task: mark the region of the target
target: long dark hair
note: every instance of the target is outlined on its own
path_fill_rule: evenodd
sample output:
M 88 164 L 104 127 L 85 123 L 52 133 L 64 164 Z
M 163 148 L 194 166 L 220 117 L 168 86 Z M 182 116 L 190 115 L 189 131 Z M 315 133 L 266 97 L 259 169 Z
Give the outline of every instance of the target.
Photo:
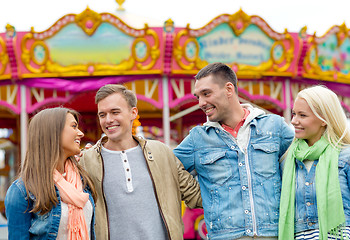
M 66 108 L 60 107 L 44 109 L 36 114 L 30 121 L 28 132 L 28 148 L 26 154 L 25 160 L 21 169 L 20 176 L 22 178 L 28 194 L 30 193 L 34 195 L 36 199 L 33 207 L 32 212 L 38 212 L 42 215 L 50 211 L 58 202 L 54 185 L 53 174 L 55 168 L 57 167 L 59 160 L 63 154 L 62 145 L 62 134 L 66 121 L 66 117 L 68 113 L 72 114 L 78 123 L 79 115 L 76 111 Z M 97 195 L 93 184 L 87 173 L 77 162 L 73 156 L 68 159 L 77 167 L 77 168 L 83 180 L 84 188 L 88 185 L 95 200 Z

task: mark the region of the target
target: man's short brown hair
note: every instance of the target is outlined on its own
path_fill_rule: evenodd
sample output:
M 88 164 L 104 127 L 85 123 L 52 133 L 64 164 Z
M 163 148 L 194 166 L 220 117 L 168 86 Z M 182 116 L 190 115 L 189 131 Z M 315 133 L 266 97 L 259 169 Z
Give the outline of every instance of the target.
M 216 63 L 212 63 L 201 69 L 195 77 L 196 80 L 199 80 L 210 75 L 212 75 L 215 82 L 216 83 L 223 87 L 227 82 L 231 82 L 234 86 L 235 88 L 236 94 L 238 94 L 237 81 L 237 77 L 233 70 L 230 67 L 223 63 L 218 62 Z
M 101 87 L 97 92 L 95 96 L 95 103 L 97 104 L 102 100 L 107 97 L 111 95 L 111 94 L 118 93 L 122 95 L 128 104 L 130 108 L 136 107 L 137 103 L 137 99 L 135 94 L 130 90 L 128 90 L 125 86 L 118 84 L 108 84 L 106 85 Z

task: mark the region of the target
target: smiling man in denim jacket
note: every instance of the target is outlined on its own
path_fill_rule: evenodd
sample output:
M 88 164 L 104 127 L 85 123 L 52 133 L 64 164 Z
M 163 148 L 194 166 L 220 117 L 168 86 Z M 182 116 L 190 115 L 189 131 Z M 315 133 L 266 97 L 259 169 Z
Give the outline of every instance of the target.
M 200 184 L 206 225 L 208 232 L 208 239 L 218 240 L 237 239 L 277 239 L 278 229 L 279 208 L 281 185 L 281 172 L 279 164 L 279 160 L 289 146 L 294 136 L 293 130 L 287 125 L 282 117 L 273 114 L 269 114 L 248 104 L 240 104 L 238 99 L 237 80 L 235 73 L 227 65 L 220 63 L 213 63 L 200 70 L 196 77 L 195 89 L 194 94 L 198 99 L 200 108 L 204 111 L 208 119 L 204 125 L 193 128 L 190 133 L 174 151 L 175 155 L 179 158 L 188 171 L 196 170 Z

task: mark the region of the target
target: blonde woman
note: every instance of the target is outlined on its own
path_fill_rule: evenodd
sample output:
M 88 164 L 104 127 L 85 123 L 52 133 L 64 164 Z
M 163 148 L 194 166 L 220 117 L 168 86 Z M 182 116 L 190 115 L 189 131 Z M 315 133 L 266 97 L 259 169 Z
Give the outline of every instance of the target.
M 28 148 L 25 160 L 18 179 L 12 184 L 7 192 L 5 200 L 6 214 L 8 221 L 8 240 L 33 239 L 62 239 L 66 240 L 89 239 L 95 239 L 94 228 L 94 203 L 95 193 L 94 186 L 84 170 L 79 166 L 73 156 L 80 153 L 80 140 L 84 135 L 78 128 L 78 113 L 72 110 L 64 108 L 54 108 L 43 110 L 34 116 L 29 124 L 28 137 Z
M 349 239 L 350 235 L 350 147 L 350 132 L 347 126 L 347 119 L 336 94 L 325 87 L 315 86 L 302 90 L 298 94 L 293 107 L 292 116 L 292 123 L 295 129 L 295 138 L 288 151 L 284 166 L 280 207 L 279 230 L 279 240 L 302 239 L 318 239 L 322 240 L 331 239 Z

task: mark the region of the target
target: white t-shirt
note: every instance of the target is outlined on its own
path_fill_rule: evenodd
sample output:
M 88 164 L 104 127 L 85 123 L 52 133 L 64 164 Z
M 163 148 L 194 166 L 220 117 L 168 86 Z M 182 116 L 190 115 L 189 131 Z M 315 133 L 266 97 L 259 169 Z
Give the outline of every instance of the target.
M 61 201 L 61 217 L 58 232 L 57 239 L 60 240 L 67 240 L 68 238 L 68 204 L 65 203 Z M 89 199 L 85 205 L 83 209 L 85 219 L 88 230 L 89 235 L 89 239 L 90 239 L 91 233 L 91 223 L 93 212 L 93 208 L 91 203 Z

